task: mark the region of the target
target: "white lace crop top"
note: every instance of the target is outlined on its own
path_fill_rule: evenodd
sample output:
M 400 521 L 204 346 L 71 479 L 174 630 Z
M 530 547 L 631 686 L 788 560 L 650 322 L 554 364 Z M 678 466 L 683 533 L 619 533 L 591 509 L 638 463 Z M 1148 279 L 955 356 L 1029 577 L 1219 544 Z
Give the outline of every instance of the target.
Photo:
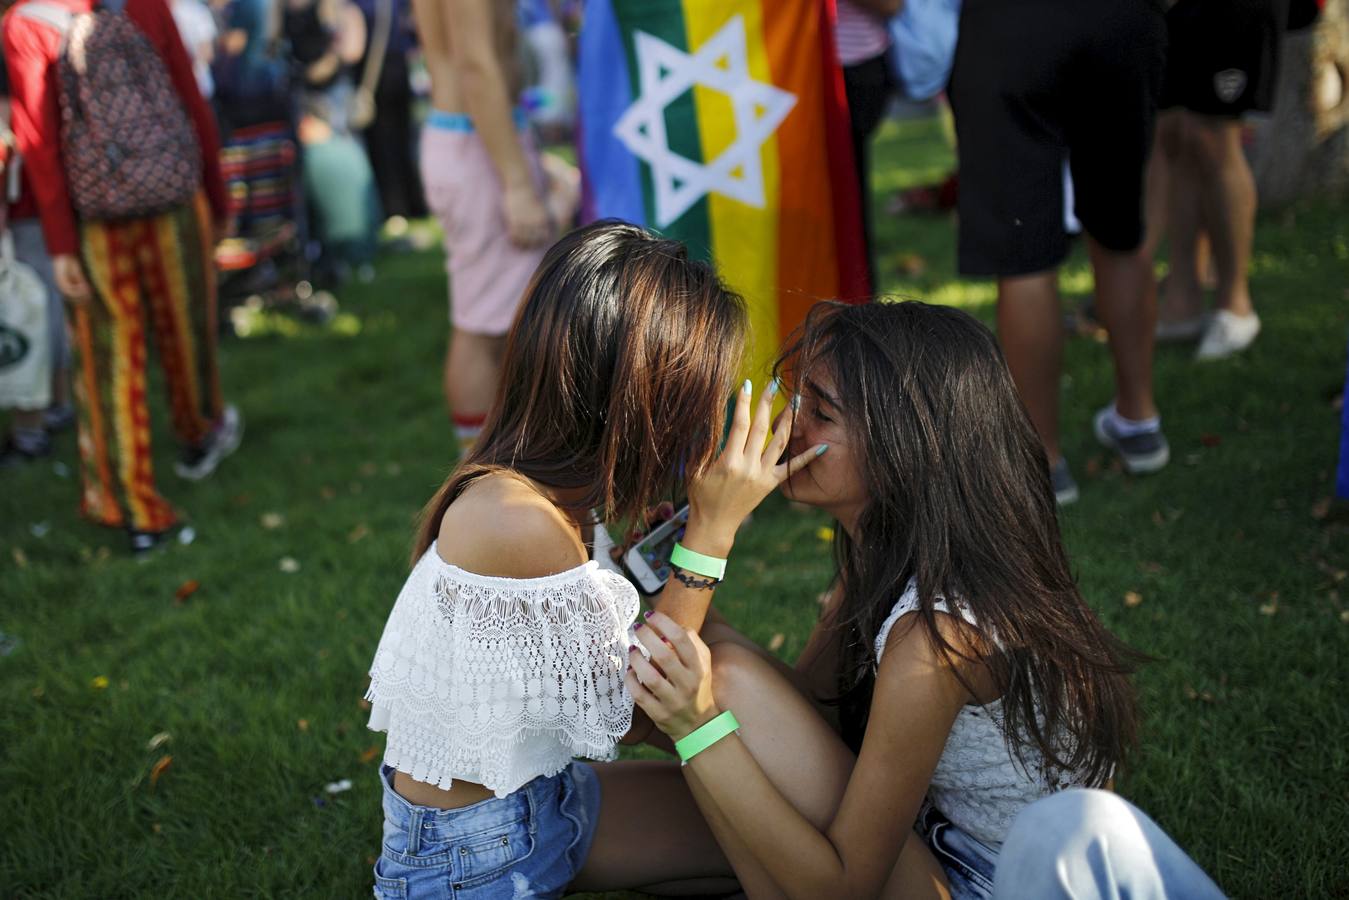
M 1031 747 L 1024 750 L 1031 772 L 1023 767 L 1008 750 L 1004 737 L 1004 711 L 1000 700 L 986 706 L 966 705 L 957 715 L 930 783 L 928 799 L 956 826 L 984 843 L 998 846 L 1003 842 L 1015 815 L 1029 803 L 1069 785 L 1051 782 L 1040 773 L 1042 757 Z M 919 600 L 915 583 L 911 582 L 880 629 L 875 644 L 878 665 L 890 632 L 901 616 L 919 611 Z M 935 610 L 974 621 L 972 613 L 957 602 L 955 613 L 945 599 L 939 599 L 934 605 Z
M 607 760 L 615 757 L 617 740 L 631 727 L 633 703 L 623 681 L 628 645 L 627 630 L 640 608 L 636 590 L 627 580 L 593 562 L 545 578 L 515 579 L 477 575 L 442 561 L 434 543 L 412 569 L 391 611 L 370 670 L 370 729 L 388 732 L 384 763 L 420 781 L 450 789 L 454 780 L 481 783 L 501 798 L 538 776 L 557 774 L 576 756 Z

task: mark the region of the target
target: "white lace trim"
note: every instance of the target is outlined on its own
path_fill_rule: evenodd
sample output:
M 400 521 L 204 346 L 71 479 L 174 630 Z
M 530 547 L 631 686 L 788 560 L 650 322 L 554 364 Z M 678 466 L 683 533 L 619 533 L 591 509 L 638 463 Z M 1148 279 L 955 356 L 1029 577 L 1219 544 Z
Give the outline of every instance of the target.
M 434 544 L 412 569 L 392 609 L 370 671 L 370 729 L 388 731 L 384 762 L 420 781 L 450 789 L 454 780 L 477 782 L 503 797 L 538 776 L 559 773 L 574 756 L 612 760 L 618 739 L 630 729 L 633 703 L 623 681 L 628 646 L 627 629 L 640 608 L 636 590 L 621 575 L 603 570 L 594 562 L 542 578 L 516 579 L 477 575 L 442 561 Z

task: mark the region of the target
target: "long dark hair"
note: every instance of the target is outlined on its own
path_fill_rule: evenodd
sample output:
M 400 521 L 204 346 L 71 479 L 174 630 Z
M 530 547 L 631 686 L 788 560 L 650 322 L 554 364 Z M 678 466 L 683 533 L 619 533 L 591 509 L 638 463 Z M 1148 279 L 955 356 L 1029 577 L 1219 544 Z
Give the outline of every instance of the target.
M 743 300 L 726 288 L 710 265 L 689 259 L 684 246 L 628 224 L 606 220 L 572 232 L 547 251 L 530 284 L 507 341 L 500 387 L 480 439 L 423 511 L 413 562 L 433 543 L 446 509 L 471 481 L 491 471 L 508 469 L 553 488 L 580 490 L 579 512 L 597 511 L 608 521 L 634 521 L 657 497 L 670 495 L 681 471 L 693 476 L 712 460 L 722 431 L 714 424 L 722 417 L 740 366 L 747 325 Z
M 994 336 L 974 318 L 958 310 L 914 302 L 848 306 L 829 303 L 817 305 L 775 367 L 784 381 L 804 388 L 812 368 L 825 369 L 833 378 L 870 498 L 853 535 L 836 528 L 835 554 L 842 597 L 833 624 L 843 635 L 840 678 L 842 716 L 855 735 L 864 729 L 876 661 L 873 645 L 884 620 L 911 580 L 917 585 L 921 622 L 929 639 L 960 677 L 955 658 L 977 659 L 988 666 L 1000 692 L 1009 751 L 1025 766 L 1027 746 L 1039 750 L 1045 765 L 1098 785 L 1108 780 L 1134 742 L 1137 729 L 1136 701 L 1128 676 L 1141 657 L 1113 636 L 1086 605 L 1071 573 L 1062 544 L 1045 453 L 1018 395 Z M 937 628 L 933 604 L 941 598 L 965 605 L 977 625 L 962 625 L 967 652 L 951 645 Z

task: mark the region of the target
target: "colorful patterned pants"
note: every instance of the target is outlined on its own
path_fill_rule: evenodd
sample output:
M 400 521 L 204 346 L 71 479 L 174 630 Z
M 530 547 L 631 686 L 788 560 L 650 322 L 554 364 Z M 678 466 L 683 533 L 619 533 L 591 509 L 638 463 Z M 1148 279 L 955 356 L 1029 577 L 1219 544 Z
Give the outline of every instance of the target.
M 179 516 L 156 489 L 153 475 L 149 411 L 146 392 L 147 314 L 164 372 L 174 433 L 183 446 L 200 446 L 222 413 L 216 356 L 216 295 L 208 208 L 202 194 L 194 202 L 157 216 L 122 221 L 85 223 L 81 227 L 83 261 L 95 294 L 89 302 L 74 307 L 71 315 L 72 343 L 78 366 L 75 389 L 78 410 L 82 487 L 81 513 L 98 524 L 159 532 L 174 526 Z

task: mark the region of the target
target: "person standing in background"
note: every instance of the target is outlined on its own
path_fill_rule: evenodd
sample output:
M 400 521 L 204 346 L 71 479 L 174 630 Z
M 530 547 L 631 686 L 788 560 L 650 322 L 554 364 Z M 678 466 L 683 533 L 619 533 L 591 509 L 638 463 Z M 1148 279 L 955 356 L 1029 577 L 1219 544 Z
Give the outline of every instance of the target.
M 12 414 L 10 432 L 0 447 L 0 469 L 48 457 L 51 453 L 51 435 L 74 425 L 74 414 L 70 404 L 70 352 L 63 305 L 43 237 L 35 198 L 16 148 L 10 125 L 9 85 L 7 71 L 0 61 L 0 151 L 3 155 L 0 182 L 4 189 L 5 225 L 13 241 L 15 259 L 33 268 L 47 291 L 47 321 L 49 358 L 51 367 L 51 403 L 46 409 L 15 409 Z
M 870 141 L 884 114 L 894 89 L 894 80 L 887 57 L 891 42 L 886 20 L 898 14 L 904 0 L 838 0 L 835 39 L 839 62 L 843 69 L 850 119 L 869 279 L 873 291 L 878 289 L 873 248 L 873 229 L 870 186 Z
M 214 15 L 203 0 L 172 0 L 171 11 L 177 28 L 193 65 L 193 70 L 203 98 L 209 102 L 213 98 L 214 88 L 211 66 L 214 59 L 218 30 Z
M 222 223 L 226 209 L 216 128 L 165 0 L 126 0 L 125 5 L 87 0 L 21 0 L 3 18 L 3 46 L 12 88 L 12 122 L 17 144 L 28 168 L 58 288 L 71 304 L 71 324 L 79 370 L 75 386 L 79 420 L 83 515 L 98 524 L 128 530 L 133 554 L 153 549 L 177 526 L 181 516 L 157 490 L 153 473 L 147 390 L 145 320 L 148 312 L 165 372 L 174 431 L 183 449 L 174 471 L 190 481 L 205 478 L 240 444 L 244 422 L 236 409 L 222 402 L 215 351 L 217 326 L 211 222 Z M 146 197 L 146 183 L 127 180 L 121 164 L 169 151 L 177 159 L 194 150 L 200 161 L 198 171 L 138 170 L 164 196 L 186 197 L 163 211 L 122 215 L 96 213 L 92 197 L 112 206 Z M 121 104 L 105 107 L 85 106 L 86 117 L 102 127 L 73 135 L 62 122 L 62 102 L 99 100 L 115 88 Z M 65 56 L 68 36 L 80 24 L 85 74 L 60 78 L 80 70 Z M 122 182 L 118 192 L 99 191 L 106 183 L 99 163 L 106 163 Z M 155 127 L 148 129 L 126 115 L 150 111 Z M 136 142 L 127 141 L 127 132 L 139 126 Z
M 1151 0 L 1107 0 L 1087 6 L 1068 0 L 1036 0 L 1010 5 L 999 0 L 966 0 L 961 10 L 958 41 L 948 94 L 955 118 L 960 179 L 958 266 L 963 275 L 997 277 L 997 330 L 1008 366 L 1047 452 L 1058 502 L 1073 503 L 1079 493 L 1059 443 L 1059 397 L 1064 335 L 1057 273 L 1070 248 L 1064 224 L 1065 163 L 1071 172 L 1076 217 L 1084 226 L 1094 276 L 1099 314 L 1108 331 L 1115 372 L 1115 399 L 1094 416 L 1096 439 L 1119 455 L 1129 473 L 1155 472 L 1168 464 L 1169 450 L 1153 395 L 1152 372 L 1156 298 L 1150 255 L 1144 246 L 1144 173 L 1150 150 L 1165 64 L 1166 25 L 1161 8 Z
M 462 453 L 478 437 L 496 394 L 508 331 L 526 287 L 556 230 L 546 202 L 546 184 L 539 157 L 516 100 L 523 85 L 517 64 L 518 42 L 515 5 L 491 0 L 414 0 L 413 9 L 431 85 L 432 110 L 422 132 L 420 162 L 428 203 L 444 229 L 452 328 L 444 371 L 444 388 Z
M 361 133 L 374 173 L 384 218 L 421 218 L 428 214 L 416 160 L 416 146 L 412 112 L 413 98 L 408 61 L 416 43 L 408 0 L 356 0 L 371 36 L 364 56 L 355 68 L 363 80 L 374 54 L 379 53 L 378 70 L 373 89 L 374 117 Z M 381 33 L 379 15 L 389 15 L 387 37 L 382 48 L 376 45 Z
M 1252 249 L 1257 202 L 1255 181 L 1242 146 L 1242 114 L 1272 109 L 1278 75 L 1279 45 L 1289 17 L 1287 0 L 1177 0 L 1167 13 L 1169 40 L 1167 76 L 1157 146 L 1168 177 L 1165 211 L 1170 252 L 1170 269 L 1159 304 L 1157 339 L 1171 341 L 1199 340 L 1197 359 L 1220 359 L 1243 351 L 1255 340 L 1261 326 L 1250 295 L 1247 272 Z M 1205 312 L 1198 251 L 1201 235 L 1208 236 L 1216 282 L 1213 313 Z

